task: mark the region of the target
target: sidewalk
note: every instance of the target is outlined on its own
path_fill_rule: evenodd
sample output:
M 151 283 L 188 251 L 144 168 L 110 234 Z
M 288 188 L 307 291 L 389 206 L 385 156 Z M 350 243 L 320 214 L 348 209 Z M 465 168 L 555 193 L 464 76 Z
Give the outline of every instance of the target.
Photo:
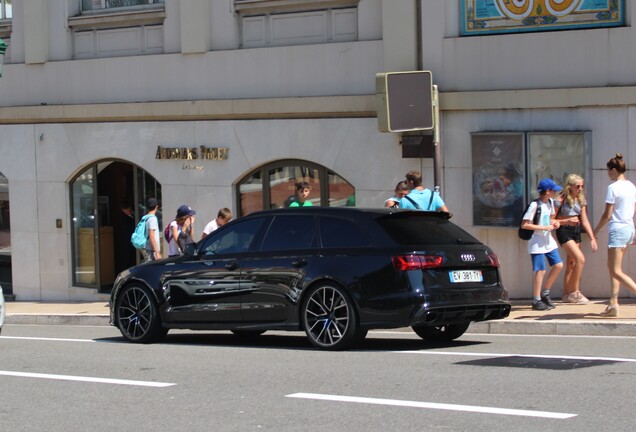
M 473 323 L 467 332 L 472 333 L 515 334 L 566 335 L 612 336 L 636 336 L 636 299 L 620 298 L 620 316 L 616 318 L 606 318 L 599 315 L 607 305 L 607 299 L 592 300 L 588 305 L 563 304 L 557 301 L 557 308 L 549 311 L 532 311 L 529 300 L 512 300 L 512 311 L 509 317 L 502 320 Z M 66 303 L 42 302 L 18 302 L 6 302 L 6 324 L 93 325 L 108 325 L 109 317 L 109 310 L 107 302 L 88 302 Z

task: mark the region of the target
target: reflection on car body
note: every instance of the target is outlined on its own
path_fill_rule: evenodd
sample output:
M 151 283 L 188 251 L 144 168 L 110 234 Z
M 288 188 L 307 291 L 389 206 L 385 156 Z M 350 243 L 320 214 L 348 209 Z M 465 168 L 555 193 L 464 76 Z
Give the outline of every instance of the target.
M 257 335 L 269 330 L 304 330 L 313 345 L 326 349 L 346 349 L 365 337 L 368 329 L 410 327 L 424 340 L 452 340 L 462 335 L 471 322 L 505 318 L 510 312 L 507 293 L 500 279 L 498 258 L 492 250 L 450 221 L 446 214 L 394 209 L 373 209 L 308 207 L 257 212 L 226 224 L 196 244 L 189 244 L 184 255 L 137 266 L 122 272 L 117 278 L 110 299 L 111 324 L 117 326 L 125 338 L 133 342 L 147 343 L 160 340 L 172 328 L 230 330 L 239 335 Z
M 5 301 L 4 299 L 2 287 L 0 285 L 0 334 L 5 320 L 6 311 L 5 306 Z

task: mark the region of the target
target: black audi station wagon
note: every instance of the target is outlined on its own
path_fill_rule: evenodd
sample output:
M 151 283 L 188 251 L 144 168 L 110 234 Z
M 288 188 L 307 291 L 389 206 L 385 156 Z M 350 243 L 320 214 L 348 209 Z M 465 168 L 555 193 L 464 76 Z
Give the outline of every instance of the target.
M 149 343 L 161 340 L 170 329 L 229 330 L 240 336 L 257 336 L 268 330 L 303 330 L 312 344 L 322 349 L 343 350 L 362 340 L 370 329 L 410 327 L 425 341 L 449 341 L 460 337 L 472 322 L 500 319 L 510 315 L 509 295 L 501 282 L 498 257 L 491 249 L 450 221 L 446 213 L 383 208 L 379 209 L 304 207 L 256 212 L 228 223 L 197 243 L 188 246 L 184 255 L 139 265 L 119 274 L 112 290 L 110 301 L 110 321 L 130 342 Z

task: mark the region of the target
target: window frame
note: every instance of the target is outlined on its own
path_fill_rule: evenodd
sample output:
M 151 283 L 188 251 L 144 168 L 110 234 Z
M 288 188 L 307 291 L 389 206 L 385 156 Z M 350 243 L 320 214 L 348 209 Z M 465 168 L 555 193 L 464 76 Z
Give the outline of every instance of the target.
M 300 12 L 304 11 L 319 10 L 350 7 L 358 7 L 359 0 L 233 0 L 234 8 L 235 12 L 243 16 L 279 13 Z
M 101 8 L 90 9 L 84 10 L 83 6 L 83 2 L 84 1 L 80 0 L 80 8 L 81 14 L 86 14 L 103 13 L 107 11 L 136 11 L 151 8 L 155 8 L 160 7 L 157 5 L 161 5 L 161 7 L 165 7 L 165 0 L 148 0 L 148 4 L 140 4 L 125 6 L 117 6 L 107 7 L 106 4 L 107 0 L 101 0 Z
M 0 0 L 0 21 L 6 20 L 8 21 L 12 20 L 12 16 L 13 14 L 11 13 L 11 16 L 7 16 L 7 12 L 6 14 L 8 0 Z M 10 4 L 11 8 L 11 12 L 12 11 L 12 4 Z

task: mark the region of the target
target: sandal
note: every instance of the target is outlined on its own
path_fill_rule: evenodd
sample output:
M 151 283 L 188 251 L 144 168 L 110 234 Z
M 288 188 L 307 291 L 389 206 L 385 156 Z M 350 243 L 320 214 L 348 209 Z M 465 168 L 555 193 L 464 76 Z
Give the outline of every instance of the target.
M 602 312 L 600 314 L 601 316 L 606 317 L 618 317 L 619 313 L 619 305 L 617 304 L 615 305 L 608 305 L 606 309 Z

